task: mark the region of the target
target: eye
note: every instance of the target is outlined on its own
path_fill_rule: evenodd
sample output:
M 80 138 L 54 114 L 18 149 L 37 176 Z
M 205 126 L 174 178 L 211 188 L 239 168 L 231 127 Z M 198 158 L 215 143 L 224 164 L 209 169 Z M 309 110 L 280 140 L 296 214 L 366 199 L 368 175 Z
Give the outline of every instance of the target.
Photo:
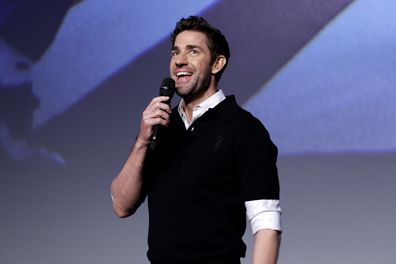
M 199 54 L 199 51 L 196 49 L 191 49 L 190 52 L 190 54 L 195 55 Z
M 174 49 L 171 53 L 172 57 L 177 56 L 179 53 L 179 51 L 175 50 Z

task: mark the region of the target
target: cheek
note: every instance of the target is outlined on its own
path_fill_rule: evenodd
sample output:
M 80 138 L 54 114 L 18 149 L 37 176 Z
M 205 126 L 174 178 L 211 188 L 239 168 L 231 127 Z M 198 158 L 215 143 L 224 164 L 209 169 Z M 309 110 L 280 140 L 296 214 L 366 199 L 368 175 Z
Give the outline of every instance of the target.
M 209 62 L 203 61 L 201 61 L 195 65 L 197 65 L 197 68 L 201 73 L 206 74 L 209 72 L 211 72 L 211 67 Z

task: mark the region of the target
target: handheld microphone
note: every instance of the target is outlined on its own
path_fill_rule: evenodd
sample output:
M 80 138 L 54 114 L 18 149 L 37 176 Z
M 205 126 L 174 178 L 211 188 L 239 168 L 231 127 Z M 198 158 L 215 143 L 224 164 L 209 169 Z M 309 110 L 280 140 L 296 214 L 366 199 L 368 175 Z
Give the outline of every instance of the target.
M 172 79 L 168 77 L 166 78 L 164 78 L 161 84 L 159 94 L 161 96 L 167 96 L 170 98 L 164 103 L 170 104 L 171 100 L 172 96 L 173 98 L 175 87 L 175 81 Z M 150 144 L 150 149 L 153 150 L 155 148 L 158 138 L 159 125 L 155 125 L 153 129 L 153 133 L 151 137 Z

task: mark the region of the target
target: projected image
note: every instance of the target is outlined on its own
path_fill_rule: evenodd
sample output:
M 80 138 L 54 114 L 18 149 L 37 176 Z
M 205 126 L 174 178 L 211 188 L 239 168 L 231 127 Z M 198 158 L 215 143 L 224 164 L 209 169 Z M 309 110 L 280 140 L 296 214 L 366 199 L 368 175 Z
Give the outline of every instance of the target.
M 263 4 L 253 9 L 237 3 L 225 7 L 225 2 L 203 1 L 181 8 L 175 1 L 172 16 L 168 16 L 158 11 L 172 7 L 160 1 L 151 7 L 132 5 L 119 1 L 111 5 L 106 1 L 89 2 L 81 4 L 64 19 L 67 12 L 77 1 L 65 1 L 57 4 L 41 1 L 38 5 L 22 1 L 15 5 L 8 4 L 5 9 L 2 30 L 4 46 L 14 45 L 14 53 L 26 57 L 28 61 L 23 78 L 30 78 L 24 84 L 30 94 L 30 115 L 35 111 L 30 126 L 38 128 L 58 122 L 55 118 L 69 115 L 67 111 L 80 106 L 84 108 L 87 97 L 100 95 L 98 91 L 112 88 L 111 96 L 118 99 L 121 95 L 121 89 L 128 89 L 126 96 L 130 100 L 124 104 L 142 106 L 141 99 L 151 96 L 157 84 L 151 76 L 157 76 L 158 80 L 167 75 L 167 61 L 169 57 L 169 32 L 178 17 L 201 11 L 213 6 L 212 10 L 208 9 L 207 17 L 226 30 L 233 50 L 245 52 L 233 52 L 228 76 L 222 84 L 228 94 L 237 94 L 241 104 L 259 91 L 264 90 L 263 86 L 346 5 L 350 1 L 342 1 L 324 6 L 311 7 L 313 12 L 319 12 L 323 15 L 319 17 L 306 16 L 303 20 L 297 15 L 289 16 L 288 11 L 296 14 L 305 12 L 305 5 L 297 6 L 292 10 L 284 9 L 282 4 Z M 21 159 L 38 154 L 61 164 L 65 164 L 64 156 L 41 147 L 31 147 L 27 141 L 15 139 L 10 133 L 8 125 L 4 124 L 2 131 L 6 152 Z M 244 11 L 250 15 L 230 20 L 228 14 Z M 39 36 L 33 43 L 25 41 L 31 34 Z M 154 10 L 160 14 L 151 19 L 147 19 Z M 251 108 L 252 113 L 261 113 L 263 109 Z M 150 70 L 149 81 L 146 75 L 148 66 Z M 55 143 L 54 150 L 63 149 Z M 50 13 L 45 11 L 50 7 L 55 11 Z M 110 107 L 113 102 L 105 102 L 106 107 Z M 133 90 L 143 86 L 137 94 Z M 281 151 L 287 151 L 288 147 L 284 146 Z M 54 45 L 48 49 L 55 37 Z M 129 76 L 121 77 L 127 71 Z M 100 19 L 92 14 L 100 14 Z M 136 112 L 137 107 L 129 110 Z M 275 24 L 278 30 L 272 30 Z M 31 28 L 25 30 L 26 24 Z M 37 25 L 48 25 L 42 28 Z M 255 55 L 260 50 L 260 56 Z M 63 20 L 62 28 L 58 31 Z M 279 122 L 270 122 L 275 125 Z

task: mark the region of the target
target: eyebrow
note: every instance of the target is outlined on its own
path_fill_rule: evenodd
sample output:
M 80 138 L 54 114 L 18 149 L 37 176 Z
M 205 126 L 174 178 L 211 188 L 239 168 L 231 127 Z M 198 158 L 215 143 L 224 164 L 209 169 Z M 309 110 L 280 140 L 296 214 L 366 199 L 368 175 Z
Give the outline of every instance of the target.
M 194 49 L 198 49 L 202 50 L 203 49 L 199 46 L 195 45 L 188 45 L 185 47 L 189 50 Z M 172 51 L 176 50 L 180 50 L 181 49 L 177 46 L 173 46 L 172 49 Z
M 187 45 L 187 47 L 186 45 L 187 49 L 203 49 L 199 46 L 195 45 Z

